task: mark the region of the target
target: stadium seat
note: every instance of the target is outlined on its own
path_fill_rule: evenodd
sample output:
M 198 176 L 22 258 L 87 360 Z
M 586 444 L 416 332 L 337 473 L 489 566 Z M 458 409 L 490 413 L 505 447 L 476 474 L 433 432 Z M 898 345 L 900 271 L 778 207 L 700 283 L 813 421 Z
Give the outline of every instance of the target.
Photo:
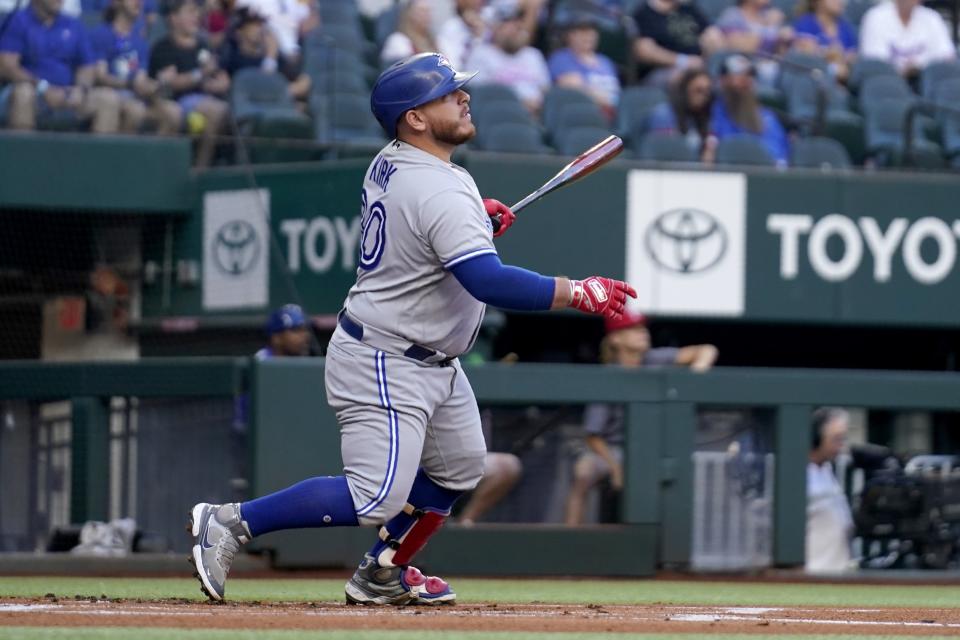
M 960 110 L 960 78 L 949 78 L 937 83 L 932 101 L 935 105 L 943 107 L 944 109 L 936 111 L 936 119 L 943 125 L 946 119 L 955 117 L 954 111 Z
M 581 127 L 590 127 L 609 130 L 607 121 L 597 105 L 592 102 L 586 103 L 573 103 L 559 106 L 552 121 L 552 126 L 548 123 L 547 130 L 552 140 L 559 140 L 570 129 Z
M 501 123 L 490 126 L 484 137 L 483 150 L 510 153 L 522 153 L 535 154 L 552 153 L 551 149 L 543 144 L 540 131 L 537 127 L 518 123 Z
M 382 144 L 386 142 L 384 133 L 370 110 L 368 94 L 337 93 L 331 96 L 314 94 L 311 98 L 311 109 L 314 114 L 316 140 L 323 142 L 347 142 L 368 145 Z
M 893 76 L 900 77 L 895 67 L 886 61 L 872 58 L 859 58 L 851 67 L 847 85 L 854 94 L 859 94 L 862 85 L 868 78 L 876 76 Z
M 779 86 L 783 92 L 789 95 L 793 82 L 801 78 L 811 78 L 811 74 L 818 74 L 829 79 L 828 68 L 829 62 L 822 56 L 791 51 L 783 56 L 783 62 L 780 66 Z
M 852 25 L 858 31 L 863 16 L 874 4 L 874 0 L 847 0 L 843 15 Z
M 625 89 L 622 94 L 618 105 L 616 130 L 620 136 L 626 140 L 635 142 L 639 144 L 645 133 L 648 119 L 650 114 L 657 105 L 668 101 L 668 95 L 659 87 L 632 86 Z
M 833 111 L 827 113 L 824 129 L 824 135 L 840 142 L 846 150 L 852 161 L 855 165 L 862 165 L 866 157 L 864 126 L 863 116 L 849 111 Z
M 743 134 L 735 135 L 723 139 L 718 143 L 716 158 L 717 164 L 775 166 L 775 160 L 758 137 L 751 135 Z
M 337 2 L 329 0 L 319 3 L 319 11 L 321 19 L 323 25 L 353 25 L 359 27 L 360 23 L 360 14 L 354 2 Z
M 925 168 L 938 168 L 944 166 L 940 146 L 924 138 L 923 122 L 915 118 L 913 122 L 912 140 L 910 154 L 906 154 L 904 129 L 907 112 L 915 105 L 915 100 L 907 98 L 885 98 L 872 105 L 865 117 L 865 137 L 867 152 L 874 157 L 880 166 L 913 166 Z
M 472 101 L 500 101 L 513 99 L 519 100 L 514 90 L 507 85 L 496 83 L 485 83 L 481 80 L 480 82 L 473 81 L 463 87 L 470 94 Z
M 258 120 L 269 117 L 294 118 L 305 118 L 296 109 L 288 93 L 288 81 L 282 75 L 275 73 L 266 73 L 258 69 L 248 68 L 239 70 L 232 78 L 230 100 L 232 112 L 238 121 L 242 122 Z
M 287 91 L 288 82 L 281 74 L 265 73 L 257 69 L 248 68 L 241 70 L 234 75 L 231 85 L 230 104 L 242 133 L 256 138 L 299 139 L 308 139 L 312 137 L 313 129 L 310 119 L 296 108 Z M 250 144 L 250 162 L 272 162 L 306 160 L 310 159 L 311 149 L 284 148 L 275 144 Z M 236 151 L 241 152 L 239 145 Z
M 610 135 L 609 130 L 603 127 L 585 126 L 576 126 L 562 132 L 562 133 L 554 142 L 554 146 L 560 154 L 570 156 L 576 156 L 603 140 Z
M 370 91 L 370 86 L 363 75 L 325 70 L 318 72 L 316 68 L 310 65 L 306 65 L 313 85 L 317 90 L 329 93 L 362 93 Z
M 636 144 L 632 145 L 635 157 L 641 160 L 668 162 L 699 162 L 699 151 L 687 142 L 686 137 L 681 135 L 661 132 L 653 132 L 646 135 Z
M 355 56 L 364 59 L 371 59 L 378 53 L 378 47 L 366 40 L 359 25 L 355 26 L 333 25 L 326 25 L 309 33 L 304 39 L 304 49 L 325 48 L 332 48 L 349 52 Z
M 920 95 L 926 100 L 934 100 L 937 86 L 942 82 L 949 79 L 956 79 L 960 78 L 960 63 L 954 60 L 930 63 L 922 72 L 920 79 Z
M 841 143 L 834 139 L 823 137 L 797 138 L 793 143 L 791 150 L 791 166 L 824 169 L 845 169 L 851 167 L 851 158 Z
M 574 89 L 554 86 L 550 88 L 544 97 L 542 112 L 542 118 L 545 128 L 549 131 L 554 130 L 559 113 L 562 107 L 569 104 L 584 104 L 593 106 L 599 113 L 599 109 L 588 95 L 581 91 Z
M 913 100 L 916 96 L 905 81 L 900 76 L 876 75 L 866 78 L 861 86 L 858 101 L 861 112 L 865 114 L 886 99 Z
M 956 163 L 960 155 L 960 115 L 952 115 L 942 120 L 943 142 L 943 148 L 944 152 L 951 160 L 951 166 L 957 167 Z
M 532 115 L 518 100 L 508 100 L 489 103 L 477 108 L 471 100 L 471 113 L 473 121 L 478 128 L 497 123 L 510 122 L 533 125 L 537 125 Z
M 790 84 L 790 89 L 786 92 L 787 110 L 791 117 L 802 120 L 813 120 L 817 115 L 819 95 L 821 91 L 820 85 L 811 75 L 797 76 Z M 849 96 L 844 88 L 827 79 L 825 89 L 824 116 L 828 111 L 847 110 Z
M 716 21 L 725 9 L 737 5 L 733 0 L 698 0 L 697 5 L 711 23 L 717 22 Z

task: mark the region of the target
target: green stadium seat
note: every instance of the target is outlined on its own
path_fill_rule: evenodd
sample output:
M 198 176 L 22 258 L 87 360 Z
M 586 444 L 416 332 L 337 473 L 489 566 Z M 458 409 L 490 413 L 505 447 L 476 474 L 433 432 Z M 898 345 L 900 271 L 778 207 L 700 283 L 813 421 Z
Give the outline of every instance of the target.
M 845 169 L 851 167 L 851 158 L 841 143 L 832 138 L 815 137 L 799 138 L 794 141 L 791 148 L 791 166 L 824 169 Z
M 683 162 L 690 163 L 699 162 L 699 150 L 692 147 L 687 141 L 686 137 L 681 135 L 661 132 L 653 132 L 644 136 L 639 142 L 632 145 L 632 149 L 636 158 L 641 160 L 667 162 Z

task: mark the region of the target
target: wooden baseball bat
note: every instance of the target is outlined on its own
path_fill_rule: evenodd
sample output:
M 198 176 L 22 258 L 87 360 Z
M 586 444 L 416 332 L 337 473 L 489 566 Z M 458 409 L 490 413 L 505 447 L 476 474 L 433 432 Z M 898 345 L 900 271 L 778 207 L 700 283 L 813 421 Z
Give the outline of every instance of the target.
M 511 210 L 515 213 L 550 193 L 560 188 L 568 185 L 592 173 L 618 155 L 623 149 L 623 140 L 615 135 L 610 135 L 576 157 L 556 174 L 540 187 L 512 206 Z M 498 231 L 500 226 L 500 220 L 498 215 L 492 219 L 494 232 Z

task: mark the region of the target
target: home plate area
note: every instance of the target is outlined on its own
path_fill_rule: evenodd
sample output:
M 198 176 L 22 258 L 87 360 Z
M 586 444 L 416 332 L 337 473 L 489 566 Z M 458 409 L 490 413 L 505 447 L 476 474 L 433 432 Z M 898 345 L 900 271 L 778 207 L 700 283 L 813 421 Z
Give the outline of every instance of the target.
M 672 632 L 715 634 L 719 633 L 875 635 L 960 636 L 960 609 L 783 607 L 740 607 L 718 606 L 508 604 L 504 603 L 462 604 L 451 606 L 394 608 L 354 607 L 332 602 L 291 603 L 261 602 L 213 604 L 184 600 L 141 601 L 50 597 L 36 600 L 0 599 L 0 626 L 72 627 L 97 626 L 176 628 L 196 626 L 196 616 L 203 616 L 205 628 L 238 629 L 433 629 L 437 630 L 627 632 L 667 633 Z

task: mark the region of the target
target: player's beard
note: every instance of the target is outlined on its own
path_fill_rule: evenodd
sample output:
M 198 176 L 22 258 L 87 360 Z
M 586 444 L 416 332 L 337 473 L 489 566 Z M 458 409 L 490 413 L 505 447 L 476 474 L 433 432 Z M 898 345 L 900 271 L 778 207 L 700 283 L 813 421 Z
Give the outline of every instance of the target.
M 464 122 L 461 118 L 461 120 L 440 123 L 433 125 L 432 129 L 433 137 L 438 141 L 447 144 L 457 146 L 465 143 L 472 139 L 476 134 L 476 129 L 471 121 Z

